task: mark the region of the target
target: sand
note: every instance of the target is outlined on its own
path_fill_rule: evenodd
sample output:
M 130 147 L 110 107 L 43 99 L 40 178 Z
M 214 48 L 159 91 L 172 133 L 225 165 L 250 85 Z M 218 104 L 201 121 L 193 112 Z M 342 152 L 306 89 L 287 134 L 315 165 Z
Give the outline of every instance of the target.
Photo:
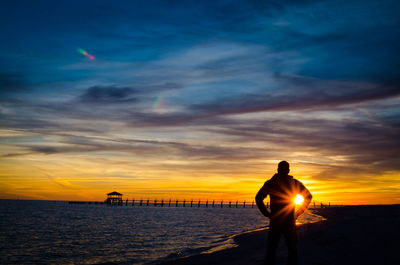
M 383 265 L 400 265 L 400 204 L 392 206 L 357 206 L 335 207 L 319 209 L 317 213 L 328 219 L 320 223 L 308 224 L 298 227 L 299 265 L 356 265 L 360 264 Z M 266 248 L 267 229 L 237 236 L 234 239 L 238 247 L 208 254 L 203 254 L 157 263 L 163 265 L 201 265 L 205 264 L 232 265 L 262 265 L 265 256 Z M 277 265 L 287 263 L 287 253 L 282 236 L 277 254 Z

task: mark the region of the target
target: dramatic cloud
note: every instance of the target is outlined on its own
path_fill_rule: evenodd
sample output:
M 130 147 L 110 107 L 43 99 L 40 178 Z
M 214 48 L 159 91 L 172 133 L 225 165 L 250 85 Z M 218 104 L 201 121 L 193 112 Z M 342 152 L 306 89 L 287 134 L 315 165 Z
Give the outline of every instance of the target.
M 86 198 L 101 199 L 110 186 L 133 193 L 160 195 L 174 192 L 182 196 L 198 192 L 222 197 L 237 196 L 249 199 L 266 177 L 274 173 L 277 162 L 282 159 L 290 160 L 295 175 L 310 185 L 317 199 L 351 203 L 398 203 L 400 163 L 397 153 L 400 147 L 400 111 L 399 62 L 400 18 L 397 14 L 400 6 L 396 1 L 239 1 L 156 1 L 113 3 L 101 1 L 52 3 L 48 1 L 39 1 L 32 4 L 6 1 L 0 11 L 0 32 L 7 37 L 0 45 L 0 164 L 4 169 L 0 176 L 0 191 L 4 194 L 20 194 L 31 189 L 30 197 L 72 199 L 70 191 L 95 190 Z M 85 49 L 97 59 L 90 60 L 79 53 L 77 49 Z M 336 195 L 340 192 L 353 195 L 345 200 Z

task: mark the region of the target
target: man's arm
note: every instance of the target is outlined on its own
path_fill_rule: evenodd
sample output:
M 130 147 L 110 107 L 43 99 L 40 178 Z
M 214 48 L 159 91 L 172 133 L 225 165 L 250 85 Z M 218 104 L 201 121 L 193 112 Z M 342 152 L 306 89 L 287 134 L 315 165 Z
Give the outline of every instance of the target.
M 300 195 L 302 195 L 304 199 L 304 201 L 300 207 L 296 212 L 296 218 L 302 214 L 308 207 L 312 199 L 312 195 L 306 187 L 299 181 L 298 182 L 300 186 Z
M 261 189 L 258 192 L 255 198 L 257 207 L 264 216 L 270 218 L 271 214 L 270 211 L 268 211 L 263 201 L 267 196 L 268 194 L 267 187 L 267 183 L 265 183 Z

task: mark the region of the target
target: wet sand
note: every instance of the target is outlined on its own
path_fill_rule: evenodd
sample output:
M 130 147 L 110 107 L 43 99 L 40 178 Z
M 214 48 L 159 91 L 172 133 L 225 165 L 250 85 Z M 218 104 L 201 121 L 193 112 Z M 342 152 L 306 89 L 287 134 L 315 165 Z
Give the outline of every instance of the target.
M 299 265 L 356 265 L 360 264 L 383 265 L 400 265 L 400 204 L 392 206 L 351 206 L 320 209 L 316 213 L 328 219 L 319 223 L 308 224 L 298 227 L 299 244 Z M 239 246 L 234 248 L 208 254 L 203 254 L 157 263 L 163 265 L 207 265 L 211 264 L 220 265 L 262 265 L 265 256 L 266 248 L 267 229 L 237 236 L 233 239 Z M 286 263 L 287 252 L 282 236 L 277 254 L 277 265 Z

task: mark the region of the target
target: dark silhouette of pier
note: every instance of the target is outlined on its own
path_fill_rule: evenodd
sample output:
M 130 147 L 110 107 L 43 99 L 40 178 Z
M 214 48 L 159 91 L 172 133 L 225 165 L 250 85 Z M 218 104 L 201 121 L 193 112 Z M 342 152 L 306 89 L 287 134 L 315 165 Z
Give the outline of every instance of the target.
M 114 204 L 107 204 L 106 200 L 105 202 L 95 201 L 69 201 L 69 204 L 90 204 L 101 205 L 103 204 L 117 206 L 123 206 L 146 207 L 171 207 L 204 208 L 254 208 L 255 204 L 255 200 L 251 201 L 242 200 L 244 201 L 234 200 L 208 200 L 210 199 L 203 200 L 199 200 L 189 199 L 191 200 L 182 199 L 178 200 L 178 199 L 173 200 L 171 199 L 129 199 L 127 198 L 120 203 Z M 318 208 L 326 208 L 331 206 L 330 202 L 312 201 L 309 208 L 313 209 Z M 267 202 L 267 207 L 269 207 L 269 202 Z

